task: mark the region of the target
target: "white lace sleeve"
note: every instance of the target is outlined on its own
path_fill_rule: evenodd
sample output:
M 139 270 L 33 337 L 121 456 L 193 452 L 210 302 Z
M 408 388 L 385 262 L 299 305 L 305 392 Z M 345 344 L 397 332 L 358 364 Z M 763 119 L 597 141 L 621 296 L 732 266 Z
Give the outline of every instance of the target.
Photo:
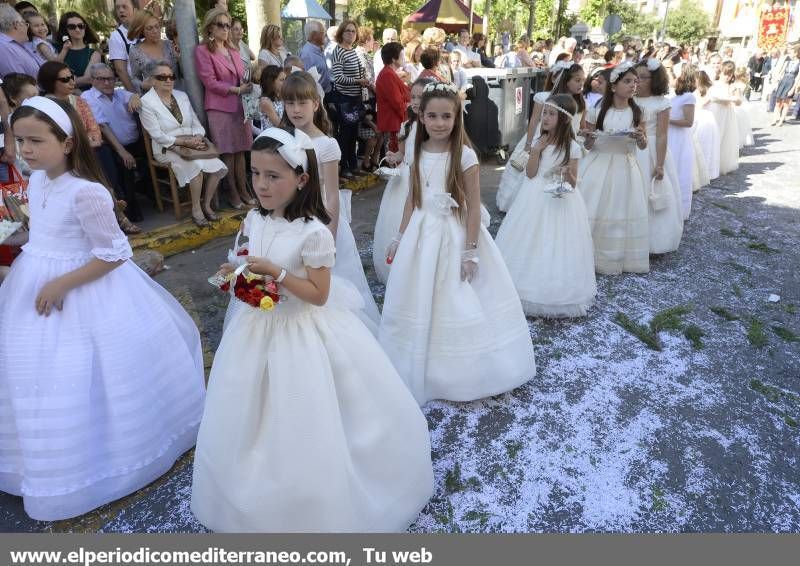
M 320 229 L 310 233 L 304 242 L 301 253 L 303 260 L 303 264 L 307 267 L 314 269 L 322 267 L 332 268 L 335 262 L 335 242 L 331 233 L 327 228 L 321 227 Z
M 114 211 L 114 205 L 109 191 L 100 184 L 87 182 L 76 191 L 74 207 L 75 212 L 88 240 L 91 244 L 91 254 L 102 261 L 113 262 L 129 259 L 133 254 L 127 238 L 118 225 Z

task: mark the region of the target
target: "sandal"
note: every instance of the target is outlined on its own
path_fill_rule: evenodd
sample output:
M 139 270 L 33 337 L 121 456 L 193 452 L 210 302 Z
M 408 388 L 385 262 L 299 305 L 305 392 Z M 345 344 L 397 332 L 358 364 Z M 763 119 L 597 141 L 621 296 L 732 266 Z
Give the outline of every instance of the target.
M 131 222 L 128 218 L 123 215 L 119 218 L 118 223 L 122 231 L 127 235 L 131 235 L 140 234 L 143 230 L 135 224 Z
M 203 210 L 203 214 L 205 215 L 206 219 L 212 222 L 215 222 L 220 220 L 219 216 L 210 209 L 211 208 L 204 207 Z
M 209 222 L 205 217 L 201 217 L 199 218 L 192 215 L 192 220 L 196 226 L 201 227 L 206 227 L 211 226 Z

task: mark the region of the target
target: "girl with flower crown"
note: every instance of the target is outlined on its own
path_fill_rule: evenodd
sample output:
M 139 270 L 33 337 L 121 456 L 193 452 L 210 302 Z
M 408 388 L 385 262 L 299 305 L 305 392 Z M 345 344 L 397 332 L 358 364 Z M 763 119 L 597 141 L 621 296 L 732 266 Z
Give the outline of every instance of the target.
M 651 58 L 636 65 L 635 69 L 639 80 L 635 102 L 642 111 L 642 118 L 649 144 L 646 148 L 637 152 L 637 156 L 644 178 L 644 186 L 649 202 L 648 210 L 649 218 L 650 254 L 661 254 L 676 251 L 679 246 L 683 231 L 683 212 L 679 177 L 668 144 L 668 138 L 671 103 L 667 95 L 669 91 L 669 78 L 659 59 Z
M 634 101 L 638 80 L 633 64 L 625 62 L 618 65 L 611 71 L 604 96 L 600 104 L 587 112 L 584 148 L 590 151 L 579 163 L 579 189 L 585 201 L 593 236 L 595 268 L 597 272 L 607 274 L 630 272 L 644 273 L 649 271 L 648 207 L 643 175 L 636 157 L 636 148 L 644 150 L 648 143 L 641 110 Z
M 335 254 L 334 238 L 326 226 L 330 220 L 321 192 L 313 143 L 303 132 L 268 128 L 254 142 L 251 153 L 252 185 L 261 206 L 246 216 L 242 232 L 249 240 L 245 263 L 251 274 L 277 283 L 280 299 L 274 307 L 256 308 L 232 298 L 223 335 L 212 366 L 208 394 L 195 455 L 191 508 L 197 518 L 210 530 L 222 532 L 381 532 L 406 530 L 432 495 L 433 483 L 427 422 L 377 341 L 352 310 L 360 296 L 350 282 L 330 276 Z M 230 272 L 235 266 L 224 263 L 222 273 Z
M 467 401 L 499 394 L 512 389 L 531 379 L 535 373 L 534 355 L 529 331 L 512 281 L 498 249 L 481 220 L 479 165 L 476 153 L 467 144 L 459 91 L 453 84 L 428 84 L 423 91 L 411 167 L 411 185 L 399 232 L 385 253 L 393 268 L 387 286 L 379 335 L 382 345 L 420 405 L 432 399 Z
M 579 192 L 555 196 L 546 190 L 559 182 L 574 186 L 577 179 L 578 162 L 582 152 L 572 130 L 571 123 L 577 109 L 574 99 L 566 94 L 553 95 L 544 103 L 541 118 L 541 134 L 532 147 L 526 170 L 527 178 L 498 231 L 496 241 L 519 294 L 525 314 L 529 316 L 558 317 L 584 316 L 594 301 L 596 293 L 592 237 L 585 205 Z
M 496 198 L 497 208 L 502 211 L 508 211 L 525 179 L 524 168 L 534 140 L 539 137 L 541 116 L 544 103 L 552 94 L 567 94 L 572 96 L 576 102 L 577 110 L 572 120 L 573 130 L 575 135 L 583 128 L 586 105 L 583 93 L 585 73 L 581 65 L 572 63 L 568 61 L 560 61 L 553 66 L 545 84 L 545 90 L 534 95 L 534 105 L 528 126 L 527 134 L 520 139 L 512 154 L 509 163 L 505 168 L 501 177 Z M 513 166 L 518 165 L 519 169 Z
M 78 516 L 140 489 L 166 472 L 195 442 L 205 394 L 203 363 L 199 333 L 192 319 L 172 296 L 130 261 L 132 250 L 115 217 L 114 204 L 79 116 L 69 103 L 38 96 L 25 100 L 10 118 L 20 153 L 33 170 L 28 188 L 30 219 L 29 239 L 0 290 L 0 491 L 23 497 L 26 512 L 35 520 L 54 521 Z

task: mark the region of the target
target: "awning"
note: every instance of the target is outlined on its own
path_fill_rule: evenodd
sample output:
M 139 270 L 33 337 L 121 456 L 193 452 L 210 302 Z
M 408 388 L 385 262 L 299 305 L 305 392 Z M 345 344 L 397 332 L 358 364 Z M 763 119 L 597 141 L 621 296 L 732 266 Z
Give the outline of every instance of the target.
M 404 25 L 422 30 L 429 27 L 439 27 L 449 33 L 455 33 L 468 27 L 469 17 L 469 7 L 460 0 L 431 0 L 404 20 Z M 473 12 L 473 32 L 482 32 L 482 17 Z
M 281 17 L 289 19 L 305 19 L 309 18 L 325 20 L 331 20 L 332 18 L 324 8 L 315 0 L 290 0 L 286 7 L 281 11 Z

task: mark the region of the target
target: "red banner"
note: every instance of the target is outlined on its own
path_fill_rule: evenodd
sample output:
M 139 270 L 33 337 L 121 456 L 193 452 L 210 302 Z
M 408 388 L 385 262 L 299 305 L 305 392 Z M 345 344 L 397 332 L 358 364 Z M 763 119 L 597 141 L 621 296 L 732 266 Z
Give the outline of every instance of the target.
M 763 10 L 760 16 L 758 36 L 758 47 L 767 50 L 783 45 L 785 43 L 788 27 L 790 12 L 790 7 L 771 7 Z

